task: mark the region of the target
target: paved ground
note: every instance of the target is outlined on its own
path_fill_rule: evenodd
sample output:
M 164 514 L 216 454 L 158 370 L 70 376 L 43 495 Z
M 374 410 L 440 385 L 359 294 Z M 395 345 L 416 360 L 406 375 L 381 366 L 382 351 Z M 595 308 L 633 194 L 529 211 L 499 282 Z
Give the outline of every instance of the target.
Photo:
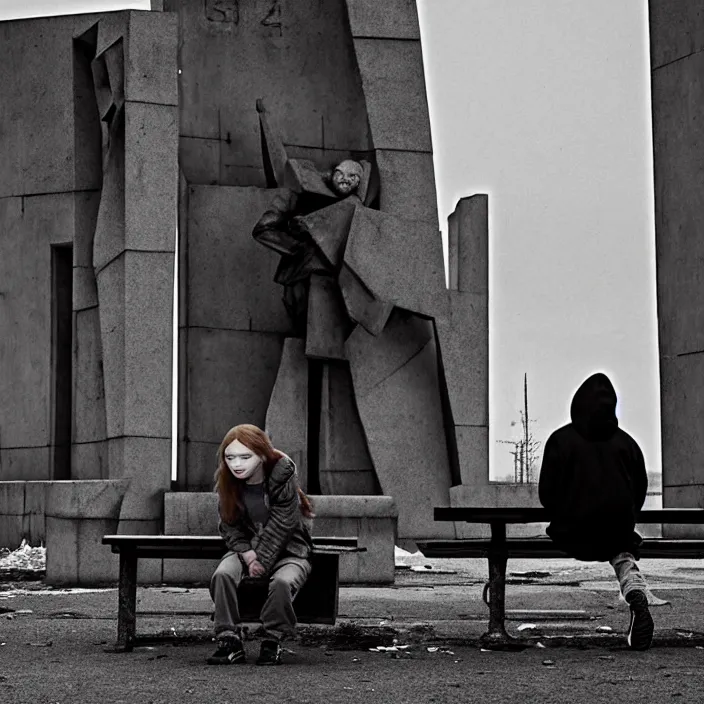
M 480 595 L 487 568 L 481 560 L 428 560 L 439 572 L 398 572 L 395 586 L 384 588 L 341 588 L 339 622 L 336 627 L 299 627 L 299 638 L 287 644 L 286 666 L 260 669 L 251 664 L 221 668 L 208 667 L 204 660 L 212 650 L 209 627 L 210 600 L 205 589 L 160 587 L 139 589 L 140 633 L 176 632 L 177 642 L 140 648 L 129 654 L 109 654 L 102 650 L 115 639 L 116 590 L 51 590 L 38 583 L 0 584 L 0 623 L 0 703 L 81 704 L 206 702 L 210 704 L 251 700 L 259 702 L 384 702 L 570 702 L 704 702 L 704 568 L 696 561 L 640 561 L 655 595 L 672 603 L 652 608 L 657 627 L 654 648 L 646 653 L 632 653 L 623 646 L 629 612 L 619 600 L 609 567 L 566 560 L 510 561 L 507 600 L 510 631 L 526 640 L 527 649 L 517 653 L 484 652 L 477 645 L 488 615 Z M 397 652 L 369 651 L 370 647 L 394 643 L 410 646 Z M 256 631 L 246 645 L 252 663 L 258 650 Z

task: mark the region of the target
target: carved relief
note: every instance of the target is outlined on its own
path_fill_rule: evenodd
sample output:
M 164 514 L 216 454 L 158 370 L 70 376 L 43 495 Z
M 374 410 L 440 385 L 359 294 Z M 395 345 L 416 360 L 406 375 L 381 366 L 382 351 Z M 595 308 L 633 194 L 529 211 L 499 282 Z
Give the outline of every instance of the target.
M 205 0 L 204 6 L 206 19 L 213 22 L 238 24 L 240 19 L 239 8 L 239 0 Z

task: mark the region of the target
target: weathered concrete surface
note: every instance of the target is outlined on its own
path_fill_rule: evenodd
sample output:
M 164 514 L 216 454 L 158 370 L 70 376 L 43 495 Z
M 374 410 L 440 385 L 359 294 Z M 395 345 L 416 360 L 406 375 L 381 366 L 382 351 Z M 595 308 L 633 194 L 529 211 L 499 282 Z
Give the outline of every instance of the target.
M 308 358 L 315 358 L 345 360 L 344 344 L 346 336 L 352 326 L 346 312 L 344 301 L 337 282 L 331 277 L 317 274 L 312 274 L 310 284 L 308 303 L 307 326 L 305 342 L 305 353 Z
M 349 366 L 345 364 L 326 364 L 323 371 L 320 426 L 319 471 L 320 486 L 323 494 L 338 495 L 373 495 L 381 493 L 355 400 L 354 390 Z
M 394 545 L 396 545 L 398 509 L 393 498 L 389 496 L 336 496 L 325 495 L 311 497 L 316 515 L 312 523 L 314 536 L 348 536 L 357 537 L 359 547 L 367 548 L 365 552 L 340 555 L 339 566 L 340 581 L 347 584 L 358 583 L 382 584 L 394 582 Z
M 383 493 L 394 498 L 399 510 L 398 538 L 455 537 L 454 526 L 435 523 L 433 517 L 434 506 L 449 505 L 450 467 L 444 431 L 435 342 L 432 338 L 431 323 L 395 310 L 384 332 L 375 337 L 358 327 L 349 338 L 346 345 L 359 412 L 378 479 Z
M 353 217 L 344 258 L 345 263 L 370 291 L 379 299 L 416 313 L 432 316 L 441 313 L 445 299 L 444 268 L 440 235 L 425 222 L 404 220 L 391 215 L 366 208 L 357 208 Z
M 228 429 L 240 423 L 252 423 L 264 428 L 267 409 L 281 359 L 282 341 L 280 334 L 201 328 L 192 328 L 189 332 L 186 362 L 188 366 L 188 384 L 182 391 L 187 394 L 188 407 L 187 446 L 193 441 L 219 444 Z M 212 485 L 213 461 L 206 466 L 188 466 L 187 487 L 195 490 L 208 488 Z
M 415 0 L 394 0 L 388 1 L 381 5 L 373 0 L 346 0 L 350 29 L 353 37 L 369 37 L 420 40 L 420 32 L 415 4 Z
M 689 3 L 670 3 L 654 0 L 650 3 L 651 75 L 654 160 L 657 287 L 661 386 L 661 407 L 663 470 L 663 506 L 704 506 L 704 485 L 700 469 L 704 464 L 704 435 L 701 431 L 701 420 L 704 409 L 704 288 L 702 284 L 702 263 L 704 256 L 704 156 L 700 147 L 704 136 L 704 126 L 699 118 L 704 106 L 704 53 L 704 3 L 699 0 Z M 674 527 L 665 529 L 666 535 L 695 537 L 698 528 Z
M 101 544 L 102 535 L 116 532 L 122 504 L 130 480 L 82 480 L 47 483 L 46 496 L 47 582 L 51 584 L 68 584 L 77 585 L 111 581 L 116 578 L 117 572 L 109 547 Z
M 291 329 L 282 300 L 283 289 L 273 279 L 279 260 L 279 255 L 263 247 L 252 238 L 252 229 L 275 197 L 283 191 L 278 189 L 240 188 L 214 186 L 190 186 L 188 190 L 187 257 L 184 281 L 188 326 L 247 331 L 286 333 Z
M 449 256 L 449 283 L 447 315 L 435 317 L 435 328 L 439 345 L 439 352 L 447 393 L 449 416 L 445 422 L 452 425 L 457 448 L 457 459 L 460 483 L 472 486 L 485 486 L 489 480 L 489 385 L 488 226 L 488 200 L 486 195 L 476 195 L 459 201 L 448 222 Z
M 650 43 L 651 65 L 654 69 L 696 53 L 704 49 L 704 2 L 700 0 L 682 0 L 674 2 L 666 0 L 649 0 L 648 6 L 650 19 Z
M 393 308 L 393 303 L 377 299 L 360 279 L 347 265 L 343 264 L 339 274 L 338 281 L 347 313 L 351 320 L 363 326 L 369 334 L 377 335 L 384 329 Z
M 305 341 L 297 338 L 285 338 L 275 383 L 270 394 L 264 427 L 275 446 L 284 449 L 296 464 L 301 486 L 307 489 L 308 447 L 308 361 L 305 354 Z
M 189 138 L 182 141 L 181 164 L 189 183 L 218 183 L 222 185 L 265 186 L 255 99 L 262 98 L 284 143 L 307 148 L 307 158 L 326 157 L 321 148 L 366 151 L 371 146 L 364 99 L 347 22 L 344 0 L 329 0 L 323 13 L 317 0 L 278 1 L 275 7 L 269 2 L 232 3 L 219 7 L 213 2 L 194 4 L 185 0 L 166 0 L 165 9 L 179 12 L 182 36 L 179 56 L 181 103 L 181 134 Z M 211 156 L 209 163 L 202 159 L 204 148 Z

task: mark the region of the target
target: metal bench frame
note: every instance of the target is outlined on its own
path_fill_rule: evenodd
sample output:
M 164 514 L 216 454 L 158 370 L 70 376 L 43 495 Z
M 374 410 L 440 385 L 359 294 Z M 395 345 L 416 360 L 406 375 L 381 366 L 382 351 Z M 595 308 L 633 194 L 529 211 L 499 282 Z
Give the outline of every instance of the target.
M 224 541 L 220 536 L 108 535 L 104 535 L 102 544 L 111 546 L 113 553 L 119 554 L 118 606 L 117 641 L 114 647 L 108 649 L 113 652 L 127 652 L 140 643 L 155 641 L 153 636 L 138 636 L 136 632 L 136 596 L 138 560 L 144 558 L 196 559 L 219 559 L 228 551 Z M 367 551 L 357 546 L 357 538 L 315 537 L 311 559 L 313 569 L 308 581 L 296 596 L 300 597 L 315 577 L 317 584 L 324 584 L 325 588 L 316 600 L 307 599 L 312 608 L 299 619 L 309 623 L 336 623 L 339 587 L 339 555 L 351 552 Z M 258 621 L 259 603 L 264 601 L 269 579 L 244 577 L 240 586 L 241 610 L 244 621 Z
M 506 569 L 508 558 L 561 558 L 568 557 L 565 553 L 555 548 L 550 538 L 507 539 L 506 528 L 508 523 L 541 523 L 551 521 L 548 512 L 542 508 L 501 508 L 443 507 L 434 509 L 435 521 L 453 521 L 489 524 L 491 528 L 491 540 L 434 540 L 418 542 L 418 547 L 426 557 L 462 558 L 467 557 L 488 557 L 489 579 L 484 588 L 484 601 L 489 594 L 489 620 L 488 629 L 481 639 L 482 645 L 490 649 L 503 650 L 524 647 L 519 641 L 508 634 L 505 629 L 505 603 Z M 672 559 L 704 559 L 704 540 L 679 540 L 646 538 L 640 548 L 640 557 L 645 558 Z M 637 523 L 662 524 L 704 524 L 704 509 L 668 509 L 644 509 L 638 514 Z

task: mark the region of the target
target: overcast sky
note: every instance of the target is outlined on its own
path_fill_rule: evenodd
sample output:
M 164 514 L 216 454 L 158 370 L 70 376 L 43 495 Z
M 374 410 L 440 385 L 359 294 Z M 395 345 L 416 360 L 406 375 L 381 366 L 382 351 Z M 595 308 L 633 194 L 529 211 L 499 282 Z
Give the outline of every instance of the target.
M 620 396 L 618 411 L 621 425 L 641 443 L 650 471 L 660 471 L 660 429 L 656 324 L 652 165 L 646 0 L 418 0 L 434 149 L 440 218 L 443 224 L 459 198 L 476 193 L 490 194 L 490 412 L 493 477 L 513 471 L 507 446 L 494 441 L 518 437 L 519 410 L 522 406 L 523 373 L 528 372 L 529 408 L 535 438 L 544 441 L 549 432 L 568 421 L 571 396 L 583 379 L 597 370 L 609 374 Z M 148 9 L 149 1 L 75 0 L 0 0 L 0 19 L 134 7 Z

